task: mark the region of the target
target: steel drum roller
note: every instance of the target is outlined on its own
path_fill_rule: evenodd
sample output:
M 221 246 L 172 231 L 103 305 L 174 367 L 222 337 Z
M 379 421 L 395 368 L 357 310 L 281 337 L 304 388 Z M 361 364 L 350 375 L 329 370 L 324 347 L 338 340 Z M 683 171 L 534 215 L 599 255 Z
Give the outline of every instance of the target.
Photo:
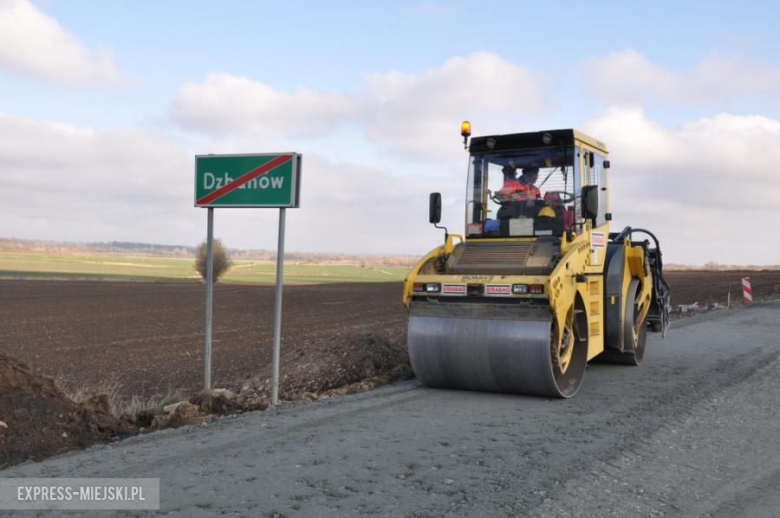
M 548 309 L 525 311 L 510 307 L 443 304 L 413 306 L 410 315 L 408 333 L 408 346 L 412 367 L 418 378 L 426 385 L 432 387 L 474 390 L 565 398 L 573 396 L 579 387 L 586 362 L 587 347 L 581 346 L 574 349 L 575 358 L 566 372 L 560 372 L 551 353 L 552 318 Z

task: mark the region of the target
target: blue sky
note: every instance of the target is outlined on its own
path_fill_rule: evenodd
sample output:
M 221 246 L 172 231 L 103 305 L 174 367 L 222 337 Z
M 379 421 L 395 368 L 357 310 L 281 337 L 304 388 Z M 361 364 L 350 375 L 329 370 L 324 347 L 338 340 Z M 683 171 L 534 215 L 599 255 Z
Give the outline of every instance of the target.
M 471 118 L 476 132 L 573 127 L 602 132 L 619 164 L 625 164 L 625 183 L 614 188 L 626 221 L 662 229 L 669 237 L 675 262 L 780 262 L 778 247 L 756 244 L 760 228 L 743 248 L 723 245 L 700 251 L 684 246 L 696 233 L 670 214 L 688 213 L 690 222 L 723 219 L 721 228 L 740 233 L 738 224 L 723 213 L 706 213 L 710 198 L 727 194 L 723 174 L 771 168 L 777 154 L 764 146 L 780 134 L 780 36 L 776 30 L 780 8 L 773 2 L 245 2 L 0 0 L 0 20 L 14 29 L 0 47 L 0 108 L 8 135 L 28 135 L 0 159 L 0 186 L 6 207 L 28 200 L 0 225 L 0 236 L 77 240 L 136 240 L 193 244 L 202 238 L 201 214 L 187 203 L 191 193 L 176 194 L 176 186 L 191 174 L 191 155 L 202 152 L 297 150 L 311 155 L 306 172 L 317 200 L 290 221 L 303 229 L 291 242 L 291 250 L 422 253 L 439 237 L 425 225 L 425 200 L 430 189 L 442 190 L 449 225 L 460 229 L 465 165 L 455 123 L 449 136 L 444 131 L 454 119 Z M 272 249 L 274 216 L 227 213 L 225 239 L 230 246 Z M 779 217 L 769 201 L 765 177 L 760 172 L 742 186 L 747 209 L 768 226 Z M 85 175 L 82 187 L 54 186 L 59 182 L 18 149 L 28 145 L 72 175 Z M 669 198 L 676 177 L 694 168 L 706 199 Z M 85 178 L 100 178 L 107 170 L 145 171 L 131 181 L 140 191 L 111 190 L 122 181 L 87 182 Z M 346 243 L 326 239 L 318 223 L 326 217 L 329 228 L 342 227 L 364 238 Z M 363 192 L 377 184 L 395 186 L 394 197 L 380 194 L 373 201 L 386 208 L 363 207 Z M 84 199 L 85 192 L 111 201 L 98 216 Z M 143 186 L 165 183 L 169 199 L 158 193 L 145 199 Z M 57 203 L 44 198 L 47 188 L 58 192 Z M 244 220 L 257 220 L 264 232 L 255 232 Z M 80 215 L 61 217 L 57 204 Z M 353 184 L 330 192 L 335 181 Z M 166 231 L 154 218 L 173 222 Z M 145 216 L 128 221 L 135 209 Z M 679 145 L 676 154 L 658 152 Z
M 715 53 L 744 56 L 777 64 L 780 40 L 777 24 L 780 8 L 776 2 L 475 2 L 215 2 L 179 1 L 138 3 L 129 1 L 49 0 L 35 3 L 91 47 L 104 47 L 114 53 L 121 68 L 138 84 L 103 92 L 88 88 L 67 89 L 0 71 L 0 96 L 28 115 L 96 126 L 154 125 L 165 124 L 161 116 L 183 79 L 198 80 L 214 70 L 251 77 L 284 90 L 313 85 L 329 91 L 356 91 L 364 74 L 394 70 L 412 74 L 425 71 L 452 56 L 466 55 L 484 49 L 559 78 L 551 87 L 558 91 L 563 120 L 584 120 L 597 104 L 579 94 L 581 85 L 575 69 L 584 61 L 626 48 L 639 49 L 646 57 L 672 70 L 688 70 L 705 56 Z M 663 121 L 676 124 L 684 116 L 704 115 L 705 108 L 671 109 L 655 107 Z M 748 110 L 755 107 L 745 99 L 734 106 Z M 763 107 L 776 117 L 780 103 Z

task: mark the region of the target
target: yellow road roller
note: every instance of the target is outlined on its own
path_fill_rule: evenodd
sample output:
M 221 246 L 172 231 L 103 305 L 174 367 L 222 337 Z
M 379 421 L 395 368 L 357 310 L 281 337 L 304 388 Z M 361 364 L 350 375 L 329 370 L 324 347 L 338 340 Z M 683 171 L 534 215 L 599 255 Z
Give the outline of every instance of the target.
M 610 163 L 606 144 L 572 129 L 473 137 L 469 122 L 464 122 L 460 131 L 469 154 L 465 209 L 465 235 L 451 234 L 441 226 L 441 194 L 430 194 L 429 222 L 444 230 L 444 243 L 420 259 L 405 280 L 403 299 L 408 312 L 408 348 L 413 371 L 425 386 L 569 398 L 579 391 L 588 362 L 597 359 L 614 364 L 639 365 L 644 355 L 647 330 L 665 333 L 669 325 L 669 287 L 662 275 L 662 256 L 658 239 L 648 230 L 628 227 L 619 232 L 610 233 Z

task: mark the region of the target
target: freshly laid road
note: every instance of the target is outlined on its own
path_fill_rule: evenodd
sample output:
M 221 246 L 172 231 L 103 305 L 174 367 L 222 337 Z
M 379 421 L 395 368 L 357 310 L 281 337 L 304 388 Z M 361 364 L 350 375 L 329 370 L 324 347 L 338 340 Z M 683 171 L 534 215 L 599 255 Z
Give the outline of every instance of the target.
M 0 472 L 0 477 L 160 477 L 162 516 L 521 516 L 771 516 L 780 510 L 780 348 L 780 302 L 716 313 L 677 322 L 664 341 L 651 334 L 644 365 L 637 368 L 591 364 L 581 391 L 572 401 L 425 389 L 414 381 L 334 400 L 284 406 L 276 410 L 223 419 L 216 423 L 160 432 Z

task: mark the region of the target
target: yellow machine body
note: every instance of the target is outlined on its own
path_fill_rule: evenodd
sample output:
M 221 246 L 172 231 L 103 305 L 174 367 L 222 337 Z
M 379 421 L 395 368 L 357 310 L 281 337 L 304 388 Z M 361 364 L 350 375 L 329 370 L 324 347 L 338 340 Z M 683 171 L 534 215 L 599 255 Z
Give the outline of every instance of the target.
M 478 187 L 487 180 L 478 178 L 470 189 L 466 212 L 481 220 L 466 224 L 477 236 L 448 235 L 446 242 L 423 257 L 405 279 L 403 301 L 409 312 L 409 349 L 414 371 L 429 386 L 542 395 L 550 397 L 571 397 L 578 391 L 587 362 L 599 356 L 612 363 L 638 364 L 643 358 L 645 333 L 651 308 L 668 303 L 668 294 L 654 293 L 661 282 L 660 251 L 649 250 L 647 242 L 632 242 L 629 232 L 610 235 L 608 156 L 606 145 L 575 130 L 559 130 L 555 132 L 486 137 L 472 143 L 472 163 L 487 155 L 491 168 L 537 156 L 546 148 L 560 155 L 555 138 L 567 143 L 572 159 L 564 149 L 564 177 L 568 183 L 572 174 L 579 175 L 574 184 L 581 189 L 568 205 L 582 204 L 583 215 L 589 208 L 584 201 L 587 190 L 598 191 L 590 194 L 602 217 L 581 218 L 559 234 L 538 231 L 545 235 L 516 237 L 504 235 L 511 225 L 531 229 L 530 217 L 506 218 L 498 223 L 486 207 L 493 192 Z M 607 165 L 599 171 L 598 184 L 588 188 L 596 177 L 591 171 L 596 162 Z M 550 207 L 537 210 L 541 218 L 549 219 Z M 552 167 L 555 157 L 540 163 Z M 502 142 L 509 150 L 504 158 L 501 147 Z

